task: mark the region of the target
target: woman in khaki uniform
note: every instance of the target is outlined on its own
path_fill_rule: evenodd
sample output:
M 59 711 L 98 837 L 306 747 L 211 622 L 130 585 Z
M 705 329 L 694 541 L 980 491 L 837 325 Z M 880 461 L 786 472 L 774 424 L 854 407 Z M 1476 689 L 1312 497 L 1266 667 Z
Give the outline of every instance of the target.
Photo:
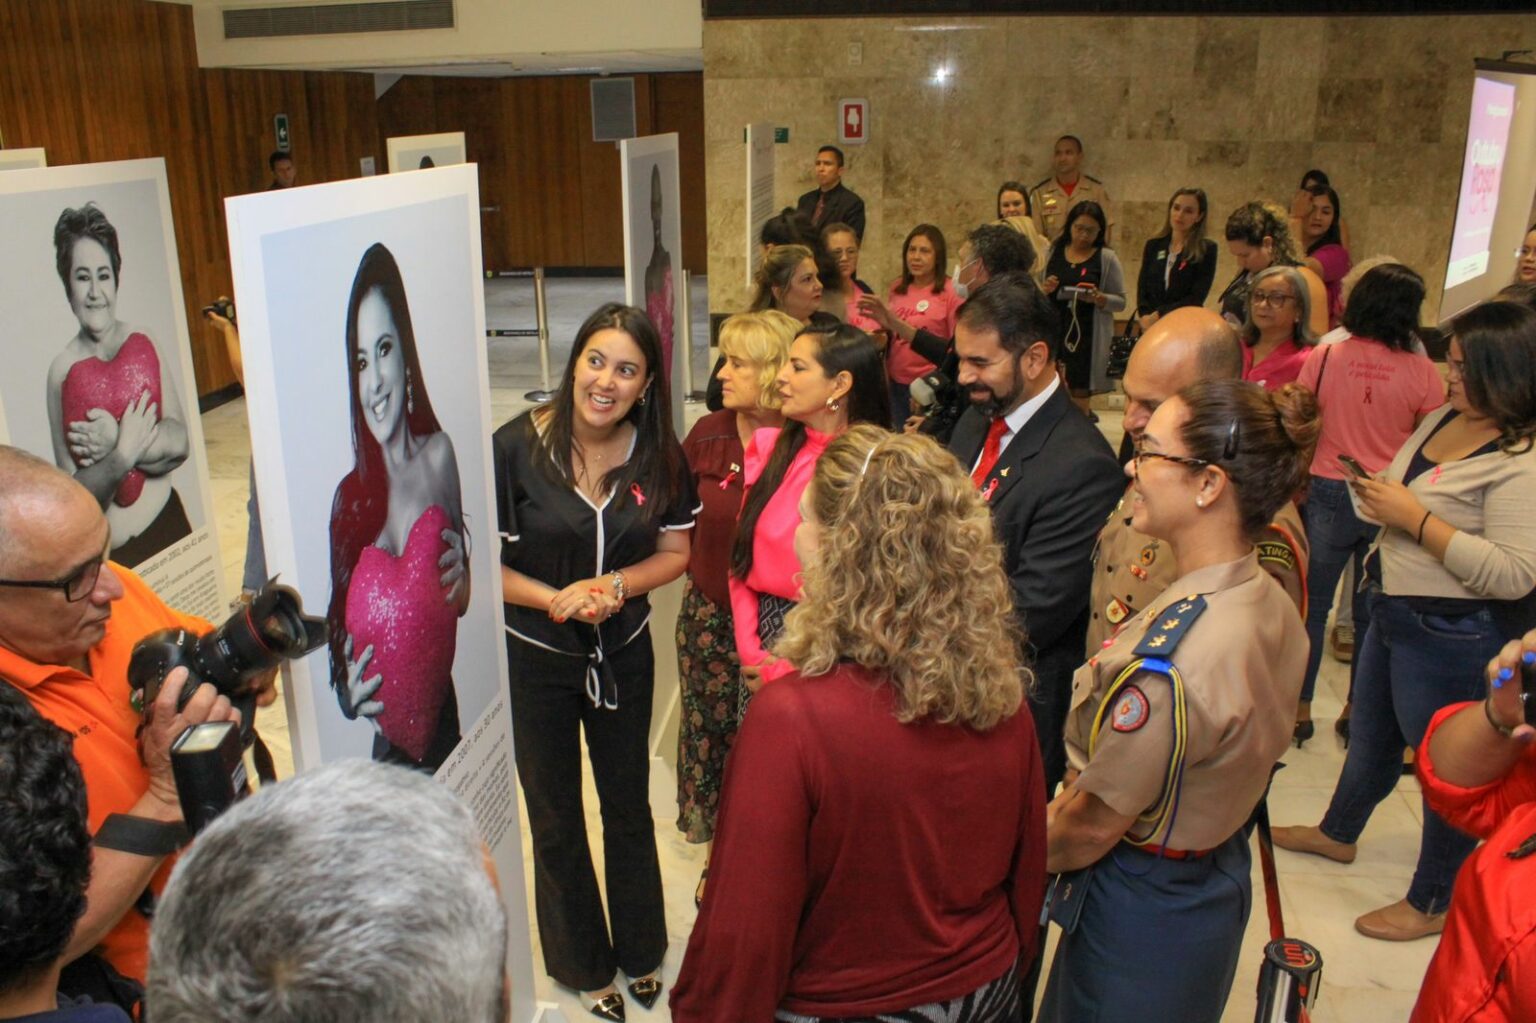
M 1305 480 L 1319 428 L 1313 395 L 1294 384 L 1268 394 L 1255 384 L 1220 379 L 1187 386 L 1151 416 L 1133 462 L 1133 527 L 1168 544 L 1183 574 L 1076 673 L 1065 737 L 1070 768 L 1067 785 L 1048 810 L 1048 869 L 1059 874 L 1050 916 L 1064 927 L 1041 1009 L 1042 1021 L 1145 1019 L 1218 1022 L 1232 983 L 1251 900 L 1247 822 L 1290 738 L 1294 697 L 1300 690 L 1307 650 L 1302 623 L 1289 596 L 1260 565 L 1256 545 L 1276 512 Z

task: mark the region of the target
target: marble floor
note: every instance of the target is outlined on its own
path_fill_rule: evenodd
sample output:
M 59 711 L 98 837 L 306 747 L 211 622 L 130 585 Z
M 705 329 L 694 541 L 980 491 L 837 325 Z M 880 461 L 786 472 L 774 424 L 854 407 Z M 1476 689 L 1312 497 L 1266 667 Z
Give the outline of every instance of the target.
M 1357 861 L 1348 866 L 1280 851 L 1277 855 L 1287 933 L 1316 945 L 1324 959 L 1323 983 L 1314 1021 L 1406 1021 L 1435 943 L 1433 939 L 1396 945 L 1364 938 L 1352 928 L 1356 916 L 1403 897 L 1414 867 L 1422 812 L 1416 781 L 1405 777 L 1374 815 L 1361 840 Z M 1331 730 L 1347 687 L 1347 667 L 1325 656 L 1314 708 L 1319 736 L 1300 750 L 1289 749 L 1269 802 L 1275 824 L 1316 823 L 1325 809 L 1344 756 Z M 226 583 L 230 593 L 238 592 L 246 538 L 246 479 L 249 445 L 243 401 L 235 400 L 203 415 Z M 662 973 L 669 984 L 676 975 L 695 916 L 692 894 L 705 858 L 700 847 L 687 844 L 675 827 L 675 803 L 660 794 L 675 792 L 669 756 L 651 785 L 671 942 Z M 603 300 L 622 299 L 623 283 L 617 278 L 548 281 L 552 371 L 557 379 L 578 324 Z M 532 339 L 488 339 L 492 410 L 497 424 L 529 406 L 524 393 L 540 385 L 536 342 Z M 1254 1017 L 1254 993 L 1262 948 L 1268 936 L 1260 873 L 1255 855 L 1254 906 L 1224 1023 L 1246 1023 Z M 490 327 L 525 327 L 534 324 L 532 285 L 522 281 L 491 281 L 486 290 L 487 321 Z M 259 714 L 258 727 L 274 751 L 282 775 L 292 771 L 287 726 L 281 702 Z M 693 295 L 695 381 L 700 389 L 709 365 L 703 347 L 707 337 L 706 281 L 697 277 Z M 537 934 L 533 935 L 540 1000 L 558 1005 L 571 1023 L 588 1018 L 573 997 L 541 975 Z M 670 627 L 656 628 L 658 674 L 676 674 Z M 1120 413 L 1102 408 L 1100 428 L 1114 445 L 1120 441 Z M 595 793 L 588 775 L 586 793 L 589 835 L 602 833 Z M 632 1002 L 628 1008 L 630 1020 L 669 1019 L 665 999 L 648 1013 Z M 678 600 L 675 594 L 658 594 L 656 622 L 670 622 Z M 675 732 L 657 742 L 659 752 L 675 749 Z M 602 843 L 593 841 L 593 856 L 602 877 Z M 688 405 L 688 421 L 703 413 L 703 405 Z

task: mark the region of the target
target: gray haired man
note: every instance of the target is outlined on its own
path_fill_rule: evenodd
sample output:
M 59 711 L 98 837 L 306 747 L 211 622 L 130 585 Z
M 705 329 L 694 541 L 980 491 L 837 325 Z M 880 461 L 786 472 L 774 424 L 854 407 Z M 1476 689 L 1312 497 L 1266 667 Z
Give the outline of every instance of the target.
M 505 972 L 508 924 L 469 811 L 445 787 L 420 773 L 381 763 L 351 760 L 332 763 L 258 792 L 216 820 L 180 859 L 158 907 L 151 936 L 148 1014 L 158 1023 L 318 1023 L 325 1021 L 500 1023 L 508 1017 Z

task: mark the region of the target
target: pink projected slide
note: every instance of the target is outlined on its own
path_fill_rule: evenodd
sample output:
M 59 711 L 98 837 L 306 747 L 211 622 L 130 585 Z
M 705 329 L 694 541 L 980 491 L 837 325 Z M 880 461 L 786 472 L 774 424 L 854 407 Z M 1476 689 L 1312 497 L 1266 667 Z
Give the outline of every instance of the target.
M 1460 194 L 1445 287 L 1453 287 L 1483 274 L 1488 268 L 1491 233 L 1496 211 L 1500 180 L 1515 102 L 1516 86 L 1478 77 L 1475 81 Z

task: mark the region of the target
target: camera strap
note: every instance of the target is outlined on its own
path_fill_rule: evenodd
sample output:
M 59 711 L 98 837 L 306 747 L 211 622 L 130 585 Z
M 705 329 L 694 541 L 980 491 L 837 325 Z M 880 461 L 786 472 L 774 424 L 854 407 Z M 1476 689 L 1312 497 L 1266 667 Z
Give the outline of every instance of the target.
M 125 814 L 110 814 L 94 836 L 93 843 L 95 847 L 158 859 L 176 852 L 190 841 L 191 836 L 183 823 L 159 821 Z

